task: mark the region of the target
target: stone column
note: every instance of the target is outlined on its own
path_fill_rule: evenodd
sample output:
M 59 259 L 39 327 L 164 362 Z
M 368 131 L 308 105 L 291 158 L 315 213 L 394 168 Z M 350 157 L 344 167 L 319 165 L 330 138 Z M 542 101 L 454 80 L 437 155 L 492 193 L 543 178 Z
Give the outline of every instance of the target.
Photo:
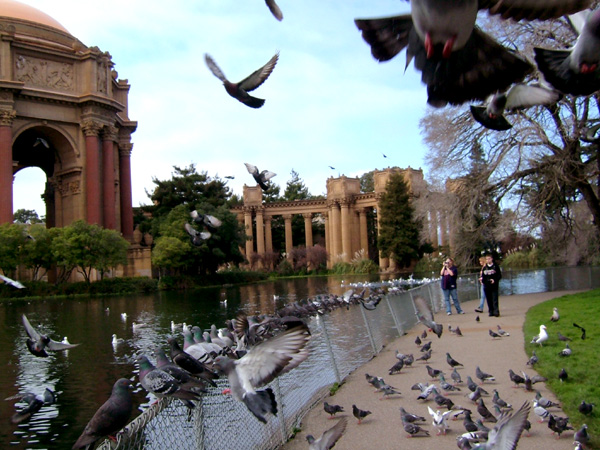
M 114 144 L 117 139 L 117 128 L 113 126 L 105 126 L 103 129 L 102 154 L 103 166 L 103 203 L 104 227 L 113 230 L 117 229 L 116 224 L 115 186 L 114 163 Z
M 244 215 L 245 231 L 247 238 L 245 245 L 245 249 L 246 257 L 248 260 L 253 252 L 253 237 L 252 214 L 252 208 L 244 208 Z
M 439 245 L 438 236 L 438 226 L 437 211 L 429 211 L 429 238 L 434 249 L 437 249 Z
M 325 237 L 325 243 L 326 251 L 328 256 L 327 267 L 330 268 L 331 266 L 331 259 L 332 261 L 331 254 L 331 237 L 330 226 L 329 213 L 325 211 L 322 215 L 324 219 Z
M 441 245 L 445 247 L 446 246 L 448 245 L 448 226 L 447 217 L 446 213 L 442 212 L 440 212 L 440 221 L 441 241 Z
M 119 167 L 120 187 L 121 231 L 124 237 L 131 242 L 133 241 L 133 218 L 132 195 L 131 168 L 131 153 L 133 144 L 127 142 L 119 143 Z
M 305 228 L 305 244 L 306 248 L 312 247 L 313 245 L 312 222 L 313 213 L 305 213 L 301 215 L 303 215 Z
M 381 270 L 384 270 L 388 268 L 389 264 L 389 259 L 387 258 L 382 257 L 382 254 L 380 250 L 379 253 L 379 265 Z M 378 203 L 377 205 L 377 229 L 378 235 L 379 237 L 381 227 L 380 218 L 380 208 Z
M 286 215 L 283 215 L 285 228 L 285 245 L 287 258 L 289 259 L 293 247 L 292 232 L 292 217 L 291 213 Z
M 269 253 L 273 251 L 272 238 L 272 217 L 268 216 L 264 218 L 265 226 L 265 248 L 266 252 L 270 252 Z
M 12 144 L 12 124 L 16 116 L 16 110 L 0 111 L 0 224 L 9 223 L 13 223 L 13 167 Z
M 258 207 L 256 210 L 256 243 L 257 253 L 260 255 L 264 255 L 265 251 L 265 244 L 264 221 L 264 212 L 262 207 Z
M 330 226 L 331 248 L 331 255 L 333 262 L 337 262 L 339 254 L 342 252 L 342 239 L 340 229 L 340 210 L 336 202 L 331 202 L 330 207 Z
M 101 123 L 91 120 L 87 120 L 80 125 L 85 136 L 86 155 L 85 170 L 86 185 L 85 183 L 86 199 L 86 218 L 88 223 L 102 225 L 102 218 L 101 201 L 102 193 L 100 187 L 100 163 L 99 140 L 99 132 L 102 127 Z
M 366 256 L 368 257 L 368 240 L 367 217 L 367 208 L 361 208 L 359 211 L 359 224 L 360 242 L 360 246 L 364 251 Z
M 349 209 L 350 199 L 341 199 L 340 205 L 341 209 L 341 238 L 342 244 L 343 262 L 348 262 L 352 259 L 351 232 L 351 226 L 352 226 Z

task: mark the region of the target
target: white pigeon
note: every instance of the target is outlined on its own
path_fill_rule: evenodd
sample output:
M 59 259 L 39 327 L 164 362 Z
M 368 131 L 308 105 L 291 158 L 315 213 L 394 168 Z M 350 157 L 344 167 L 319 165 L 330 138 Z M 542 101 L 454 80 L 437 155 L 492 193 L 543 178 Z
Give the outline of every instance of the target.
M 555 322 L 559 320 L 560 316 L 558 310 L 558 308 L 554 307 L 553 309 L 553 313 L 550 319 L 551 321 Z
M 18 289 L 22 289 L 26 287 L 21 283 L 18 281 L 14 280 L 10 278 L 0 274 L 0 279 L 4 281 L 6 284 L 14 287 Z
M 442 413 L 438 410 L 434 411 L 431 407 L 428 406 L 428 410 L 433 420 L 432 424 L 437 430 L 437 435 L 446 434 L 446 432 L 449 428 L 447 421 L 448 416 L 454 412 L 453 410 L 449 410 Z
M 538 344 L 542 347 L 542 343 L 548 340 L 548 335 L 546 331 L 546 326 L 544 325 L 540 325 L 540 331 L 538 335 L 534 336 L 531 342 L 532 343 Z
M 536 400 L 533 400 L 534 412 L 539 418 L 539 422 L 542 423 L 550 415 L 549 411 L 540 405 L 539 404 Z
M 111 343 L 114 345 L 116 345 L 120 344 L 124 342 L 124 339 L 120 338 L 119 337 L 118 339 L 116 334 L 113 334 Z

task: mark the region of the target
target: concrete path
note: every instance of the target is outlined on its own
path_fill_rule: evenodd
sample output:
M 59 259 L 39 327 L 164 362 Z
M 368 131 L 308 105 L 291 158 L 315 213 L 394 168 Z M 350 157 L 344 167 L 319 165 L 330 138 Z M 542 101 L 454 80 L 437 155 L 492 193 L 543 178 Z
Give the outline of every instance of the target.
M 345 411 L 336 417 L 348 416 L 348 425 L 345 433 L 335 446 L 336 450 L 352 449 L 405 450 L 457 449 L 456 437 L 465 432 L 462 420 L 450 422 L 450 429 L 446 435 L 437 436 L 428 414 L 427 405 L 438 406 L 432 401 L 415 400 L 420 392 L 409 389 L 414 383 L 437 381 L 430 378 L 423 362 L 415 362 L 412 367 L 404 368 L 400 374 L 388 375 L 388 370 L 396 363 L 395 350 L 406 354 L 413 353 L 416 358 L 422 355 L 414 341 L 425 328 L 419 324 L 406 335 L 389 344 L 380 354 L 350 375 L 335 395 L 324 400 L 344 407 Z M 473 311 L 479 303 L 473 301 L 462 303 L 466 314 L 448 316 L 442 311 L 436 315 L 437 322 L 444 324 L 445 329 L 441 339 L 431 333 L 424 342 L 432 341 L 433 354 L 429 362 L 430 367 L 443 370 L 449 382 L 451 369 L 446 360 L 446 352 L 465 366 L 458 369 L 464 381 L 469 374 L 476 382 L 475 369 L 478 364 L 482 370 L 495 376 L 496 382 L 486 382 L 482 387 L 491 394 L 483 399 L 491 411 L 493 405 L 491 401 L 492 390 L 497 389 L 501 398 L 512 404 L 515 410 L 526 401 L 531 402 L 534 393 L 525 391 L 524 387 L 514 388 L 507 371 L 511 368 L 519 374 L 523 371 L 530 375 L 536 374 L 526 363 L 529 357 L 524 350 L 524 339 L 531 340 L 531 336 L 523 336 L 522 328 L 527 310 L 535 304 L 573 292 L 552 292 L 546 293 L 500 297 L 501 318 L 489 317 L 487 313 L 478 314 Z M 566 431 L 558 441 L 545 422 L 540 424 L 532 410 L 528 418 L 532 424 L 530 436 L 523 435 L 518 444 L 518 450 L 573 450 L 573 431 Z M 283 448 L 289 450 L 309 448 L 305 437 L 309 434 L 319 437 L 323 431 L 334 425 L 338 419 L 328 420 L 329 415 L 323 411 L 323 402 L 319 402 L 303 420 L 301 432 Z M 402 426 L 399 410 L 400 405 L 410 412 L 424 416 L 428 421 L 426 427 L 432 436 L 408 438 Z M 365 373 L 383 377 L 386 382 L 399 390 L 402 395 L 380 400 L 381 396 L 365 379 Z M 462 391 L 447 394 L 456 404 L 471 409 L 473 420 L 480 418 L 475 405 L 464 395 L 470 392 L 463 382 L 460 386 Z M 359 426 L 352 414 L 352 404 L 372 412 Z M 497 325 L 511 334 L 508 338 L 492 339 L 488 333 L 489 329 L 496 330 Z M 542 382 L 533 386 L 549 399 L 557 400 Z M 447 331 L 449 323 L 453 328 L 459 326 L 463 334 L 462 338 Z M 551 408 L 554 415 L 565 416 L 561 409 Z M 493 424 L 485 422 L 491 429 Z M 549 307 L 548 319 L 552 312 Z M 477 315 L 481 321 L 475 321 Z

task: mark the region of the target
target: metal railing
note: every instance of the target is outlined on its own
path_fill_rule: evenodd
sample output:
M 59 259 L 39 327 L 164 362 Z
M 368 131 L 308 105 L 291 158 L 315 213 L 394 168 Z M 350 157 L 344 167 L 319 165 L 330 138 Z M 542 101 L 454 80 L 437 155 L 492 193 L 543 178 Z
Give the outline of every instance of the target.
M 375 310 L 369 311 L 357 305 L 339 309 L 329 314 L 313 317 L 308 324 L 312 334 L 309 344 L 310 357 L 294 370 L 277 378 L 270 384 L 275 394 L 279 411 L 264 424 L 256 420 L 243 404 L 221 394 L 221 390 L 227 386 L 227 380 L 218 380 L 218 388 L 211 388 L 192 412 L 178 400 L 162 399 L 147 409 L 118 434 L 117 442 L 105 441 L 97 448 L 106 449 L 153 449 L 176 448 L 219 450 L 264 449 L 275 449 L 286 442 L 307 412 L 327 395 L 333 384 L 342 382 L 348 375 L 381 351 L 384 346 L 398 337 L 417 323 L 413 298 L 418 295 L 428 299 L 435 313 L 443 307 L 443 296 L 437 280 L 403 292 L 386 295 Z M 600 267 L 563 267 L 537 270 L 504 271 L 500 287 L 500 295 L 523 294 L 548 291 L 589 289 L 600 287 Z M 477 273 L 458 277 L 458 292 L 461 303 L 481 298 Z

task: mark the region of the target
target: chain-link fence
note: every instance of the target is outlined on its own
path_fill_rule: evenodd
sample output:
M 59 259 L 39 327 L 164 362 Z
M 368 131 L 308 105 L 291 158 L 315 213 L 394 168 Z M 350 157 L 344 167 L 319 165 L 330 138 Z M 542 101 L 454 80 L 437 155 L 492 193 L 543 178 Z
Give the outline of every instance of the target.
M 119 433 L 116 442 L 107 440 L 100 445 L 100 449 L 155 449 L 178 448 L 217 450 L 274 449 L 286 442 L 307 412 L 328 393 L 330 388 L 380 352 L 383 346 L 400 336 L 417 323 L 413 298 L 418 295 L 429 301 L 435 313 L 443 308 L 443 297 L 438 281 L 434 281 L 403 292 L 386 295 L 375 310 L 370 311 L 356 305 L 312 318 L 308 324 L 312 334 L 309 344 L 310 357 L 294 370 L 275 379 L 270 385 L 276 396 L 278 411 L 276 417 L 269 417 L 266 425 L 260 422 L 240 403 L 220 393 L 227 385 L 227 380 L 218 380 L 218 388 L 211 388 L 192 411 L 178 400 L 162 399 L 151 406 Z M 600 287 L 600 267 L 595 267 L 563 268 L 521 271 L 504 271 L 500 287 L 500 295 L 522 294 L 560 290 L 574 290 Z M 459 277 L 458 290 L 461 303 L 480 298 L 481 292 L 477 273 Z

